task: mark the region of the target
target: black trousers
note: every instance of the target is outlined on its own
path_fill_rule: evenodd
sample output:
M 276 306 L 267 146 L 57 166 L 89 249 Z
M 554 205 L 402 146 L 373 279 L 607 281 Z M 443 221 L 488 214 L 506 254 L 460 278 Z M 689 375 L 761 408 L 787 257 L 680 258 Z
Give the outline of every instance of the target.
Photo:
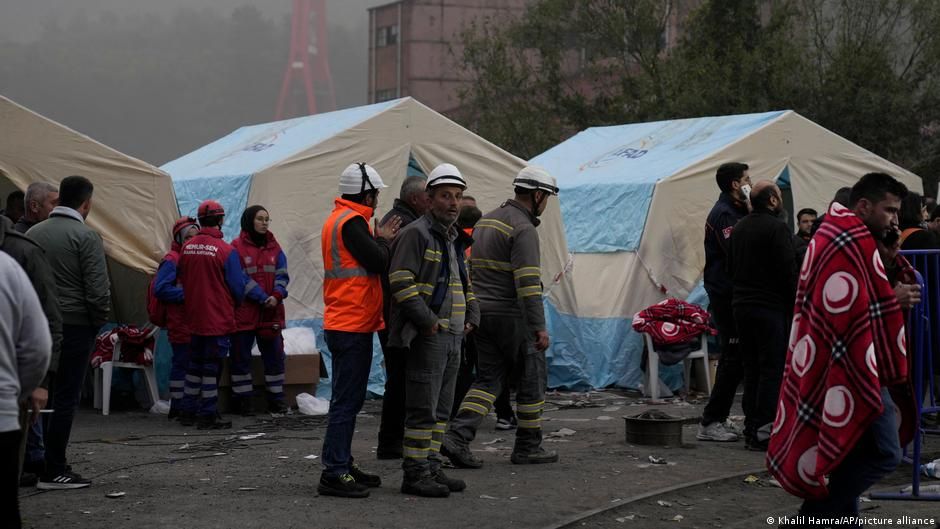
M 408 352 L 407 348 L 388 347 L 388 330 L 381 330 L 378 335 L 383 352 L 386 374 L 385 393 L 383 399 L 379 433 L 378 438 L 378 451 L 401 452 L 404 433 L 405 409 L 405 373 L 406 359 Z
M 733 309 L 741 344 L 744 375 L 745 437 L 753 437 L 761 426 L 774 422 L 788 345 L 789 314 L 787 310 L 756 306 L 738 306 Z
M 20 529 L 21 523 L 18 500 L 19 470 L 19 447 L 22 434 L 20 430 L 0 433 L 0 513 L 2 513 L 2 525 L 11 529 Z
M 709 310 L 717 328 L 721 354 L 718 365 L 715 382 L 708 402 L 703 413 L 702 424 L 706 426 L 714 422 L 724 422 L 728 417 L 733 404 L 736 391 L 743 378 L 743 368 L 740 345 L 730 299 L 725 299 L 709 294 L 710 301 Z
M 64 324 L 60 358 L 53 397 L 54 401 L 54 411 L 49 419 L 44 432 L 46 474 L 53 477 L 64 473 L 67 467 L 67 458 L 66 453 L 75 414 L 79 406 L 82 390 L 98 327 Z

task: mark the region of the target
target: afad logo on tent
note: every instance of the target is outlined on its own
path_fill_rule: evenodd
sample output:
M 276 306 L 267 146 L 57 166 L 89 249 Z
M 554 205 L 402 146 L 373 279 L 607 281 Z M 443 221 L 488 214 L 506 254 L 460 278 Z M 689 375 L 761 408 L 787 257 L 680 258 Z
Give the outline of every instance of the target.
M 580 166 L 579 170 L 582 171 L 586 168 L 598 168 L 619 159 L 637 159 L 647 154 L 649 150 L 644 148 L 649 143 L 648 139 L 643 139 L 638 142 L 636 142 L 619 147 L 600 156 L 591 161 Z

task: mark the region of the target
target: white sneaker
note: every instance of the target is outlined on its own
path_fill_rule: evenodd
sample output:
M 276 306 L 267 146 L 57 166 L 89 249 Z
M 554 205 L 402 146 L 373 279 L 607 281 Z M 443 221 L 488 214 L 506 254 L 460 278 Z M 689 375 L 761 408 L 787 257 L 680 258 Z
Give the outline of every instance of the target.
M 737 441 L 739 437 L 737 433 L 736 433 L 723 423 L 718 422 L 714 422 L 706 426 L 700 424 L 697 435 L 697 440 L 719 442 L 730 442 Z

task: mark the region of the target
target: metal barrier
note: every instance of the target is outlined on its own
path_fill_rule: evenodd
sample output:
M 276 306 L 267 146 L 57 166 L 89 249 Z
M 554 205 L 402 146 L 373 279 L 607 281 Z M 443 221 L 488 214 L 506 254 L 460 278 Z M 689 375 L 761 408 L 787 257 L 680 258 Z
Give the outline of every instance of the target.
M 872 492 L 871 497 L 876 499 L 921 500 L 940 501 L 940 492 L 921 492 L 921 453 L 924 435 L 940 433 L 940 429 L 935 428 L 929 429 L 924 428 L 921 418 L 923 414 L 940 412 L 940 408 L 937 404 L 934 383 L 934 353 L 940 349 L 940 250 L 908 250 L 901 252 L 911 263 L 916 270 L 917 280 L 922 290 L 922 301 L 910 310 L 907 328 L 908 332 L 909 370 L 916 402 L 916 424 L 918 429 L 910 446 L 905 448 L 905 462 L 911 463 L 913 468 L 911 490 L 898 492 Z

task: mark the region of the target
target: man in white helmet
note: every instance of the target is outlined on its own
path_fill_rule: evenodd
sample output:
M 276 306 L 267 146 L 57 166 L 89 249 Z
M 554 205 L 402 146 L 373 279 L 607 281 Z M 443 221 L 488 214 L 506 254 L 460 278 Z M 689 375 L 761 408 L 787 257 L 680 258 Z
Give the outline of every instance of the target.
M 429 212 L 405 227 L 395 242 L 390 266 L 389 281 L 392 300 L 388 345 L 409 350 L 405 371 L 405 430 L 403 444 L 403 493 L 429 497 L 446 497 L 467 487 L 462 480 L 448 478 L 441 470 L 440 448 L 452 406 L 463 337 L 479 324 L 479 308 L 471 288 L 465 260 L 465 250 L 473 240 L 455 226 L 466 181 L 455 166 L 446 163 L 438 166 L 428 176 L 427 187 L 430 203 Z
M 484 216 L 475 226 L 473 251 L 471 257 L 472 283 L 478 299 L 482 316 L 475 338 L 477 349 L 477 377 L 451 422 L 443 443 L 442 452 L 456 466 L 464 468 L 480 468 L 484 462 L 472 453 L 469 447 L 483 418 L 489 414 L 497 395 L 502 392 L 510 367 L 516 366 L 518 427 L 511 462 L 515 464 L 553 463 L 558 460 L 557 454 L 542 449 L 541 417 L 547 380 L 545 351 L 550 343 L 543 314 L 539 240 L 536 228 L 550 196 L 558 194 L 555 179 L 539 166 L 526 166 L 514 178 L 515 196 Z
M 376 221 L 373 234 L 370 225 L 380 190 L 386 187 L 375 169 L 363 163 L 355 163 L 348 166 L 341 175 L 339 185 L 340 196 L 335 199 L 335 208 L 324 224 L 321 234 L 321 245 L 324 268 L 324 334 L 331 356 L 332 393 L 328 423 L 322 451 L 323 470 L 318 486 L 319 494 L 362 499 L 370 494 L 367 488 L 381 486 L 380 476 L 364 473 L 354 462 L 350 450 L 357 416 L 363 405 L 372 361 L 373 333 L 384 328 L 381 276 L 387 270 L 390 242 L 397 234 L 401 219 L 394 218 L 380 225 Z

